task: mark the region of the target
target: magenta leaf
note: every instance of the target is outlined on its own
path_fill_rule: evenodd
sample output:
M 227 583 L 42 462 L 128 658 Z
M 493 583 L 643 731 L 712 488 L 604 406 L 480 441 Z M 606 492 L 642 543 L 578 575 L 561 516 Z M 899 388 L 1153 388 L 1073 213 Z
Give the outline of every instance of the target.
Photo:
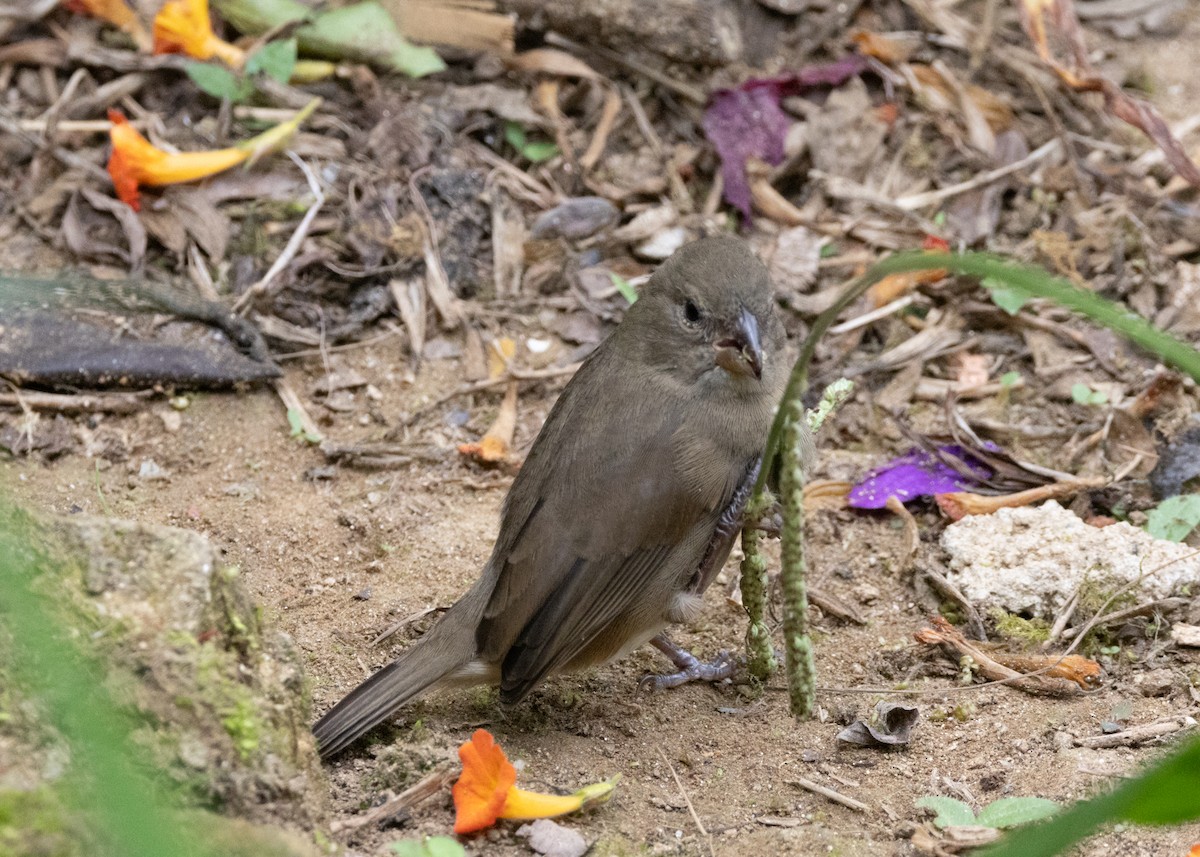
M 751 195 L 746 170 L 747 159 L 755 157 L 773 166 L 783 161 L 785 137 L 792 121 L 779 105 L 783 97 L 803 93 L 820 86 L 837 86 L 868 68 L 867 58 L 852 53 L 834 63 L 807 67 L 796 72 L 769 78 L 751 78 L 735 88 L 717 90 L 711 96 L 703 118 L 703 130 L 721 158 L 725 200 L 741 212 L 745 221 L 751 216 Z

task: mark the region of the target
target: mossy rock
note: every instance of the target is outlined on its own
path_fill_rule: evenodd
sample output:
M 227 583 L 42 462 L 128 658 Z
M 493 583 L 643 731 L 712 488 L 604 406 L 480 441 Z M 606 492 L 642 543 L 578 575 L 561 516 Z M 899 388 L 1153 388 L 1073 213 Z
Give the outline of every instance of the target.
M 246 820 L 308 831 L 323 827 L 328 818 L 328 787 L 309 728 L 309 700 L 301 656 L 288 636 L 268 625 L 241 585 L 238 570 L 222 562 L 216 549 L 203 536 L 187 530 L 93 517 L 43 519 L 20 526 L 20 542 L 33 558 L 38 573 L 32 584 L 56 624 L 81 652 L 101 664 L 105 689 L 118 706 L 137 712 L 130 740 L 133 758 L 146 775 L 189 803 Z M 76 854 L 53 825 L 31 826 L 17 817 L 5 827 L 4 810 L 31 800 L 46 812 L 21 813 L 31 819 L 50 819 L 57 777 L 69 766 L 70 750 L 49 724 L 28 660 L 17 671 L 15 657 L 31 657 L 0 623 L 0 772 L 0 854 Z M 235 853 L 301 854 L 290 841 L 276 849 L 263 847 Z M 229 831 L 229 822 L 214 816 L 206 821 L 214 831 Z M 229 841 L 257 842 L 254 836 L 232 833 Z M 280 838 L 268 829 L 264 843 Z

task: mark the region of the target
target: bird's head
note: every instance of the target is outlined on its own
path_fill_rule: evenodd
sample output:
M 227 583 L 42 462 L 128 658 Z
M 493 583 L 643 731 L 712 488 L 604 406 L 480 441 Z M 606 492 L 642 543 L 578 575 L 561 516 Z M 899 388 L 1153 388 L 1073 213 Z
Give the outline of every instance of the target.
M 654 365 L 683 372 L 691 380 L 698 380 L 716 370 L 741 384 L 758 385 L 766 372 L 780 358 L 785 333 L 773 309 L 773 296 L 766 269 L 743 240 L 731 237 L 713 237 L 699 240 L 682 248 L 654 273 L 624 322 L 640 332 L 646 358 Z

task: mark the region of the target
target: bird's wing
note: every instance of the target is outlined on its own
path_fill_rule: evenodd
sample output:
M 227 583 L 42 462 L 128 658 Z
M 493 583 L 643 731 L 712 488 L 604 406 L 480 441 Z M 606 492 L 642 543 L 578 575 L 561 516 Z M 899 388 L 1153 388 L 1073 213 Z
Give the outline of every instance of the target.
M 530 458 L 513 490 L 491 565 L 495 580 L 477 631 L 478 652 L 485 661 L 502 663 L 502 693 L 507 702 L 519 699 L 543 679 L 592 646 L 607 629 L 631 636 L 645 629 L 633 627 L 610 628 L 616 619 L 628 623 L 631 616 L 644 618 L 649 628 L 662 619 L 674 593 L 682 589 L 700 564 L 719 519 L 747 464 L 739 460 L 711 470 L 721 487 L 700 491 L 679 461 L 679 427 L 689 415 L 683 407 L 672 408 L 669 390 L 660 396 L 597 396 L 590 401 L 624 404 L 605 413 L 589 408 L 587 401 L 562 400 L 546 422 L 555 437 L 539 438 L 535 450 L 553 450 L 554 460 Z M 595 380 L 602 384 L 615 373 L 598 372 Z

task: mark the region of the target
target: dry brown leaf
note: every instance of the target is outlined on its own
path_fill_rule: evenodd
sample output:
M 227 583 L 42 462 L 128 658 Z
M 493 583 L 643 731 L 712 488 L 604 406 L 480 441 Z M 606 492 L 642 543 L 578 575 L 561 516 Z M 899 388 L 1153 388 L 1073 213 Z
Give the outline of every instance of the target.
M 1143 131 L 1161 149 L 1166 159 L 1181 177 L 1191 184 L 1200 187 L 1200 170 L 1171 132 L 1165 121 L 1153 106 L 1124 92 L 1112 81 L 1099 75 L 1091 65 L 1079 20 L 1072 0 L 1019 0 L 1018 7 L 1022 25 L 1043 62 L 1056 73 L 1065 84 L 1077 91 L 1100 92 L 1109 113 Z M 1054 57 L 1049 41 L 1052 35 L 1069 48 L 1071 56 L 1065 65 Z
M 895 34 L 877 33 L 860 29 L 851 32 L 850 39 L 858 48 L 860 53 L 873 57 L 889 65 L 897 65 L 907 61 L 920 45 L 919 41 Z
M 505 55 L 513 51 L 515 21 L 513 16 L 497 13 L 492 0 L 383 0 L 383 4 L 395 20 L 398 28 L 405 36 L 415 41 L 459 48 L 470 51 L 487 51 Z
M 389 289 L 409 336 L 412 353 L 418 357 L 423 354 L 426 338 L 426 296 L 424 278 L 417 277 L 402 279 L 392 279 L 389 283 Z
M 955 360 L 955 368 L 956 380 L 959 385 L 965 388 L 980 386 L 986 383 L 988 379 L 991 360 L 987 355 L 967 353 L 960 353 Z
M 948 272 L 943 269 L 926 270 L 900 273 L 887 275 L 868 289 L 867 296 L 874 307 L 882 307 L 921 285 L 935 283 L 945 278 Z M 949 244 L 945 240 L 932 236 L 927 236 L 921 248 L 928 252 L 949 252 Z
M 1094 477 L 1053 483 L 1010 494 L 993 496 L 982 495 L 969 492 L 950 492 L 934 495 L 939 508 L 955 522 L 968 515 L 979 515 L 990 514 L 1001 508 L 1010 508 L 1024 506 L 1050 499 L 1062 499 L 1073 496 L 1082 491 L 1106 486 L 1110 481 L 1105 477 Z
M 519 70 L 539 72 L 560 76 L 594 80 L 600 79 L 600 75 L 585 62 L 566 52 L 555 48 L 535 48 L 505 59 L 506 64 L 511 68 Z
M 117 221 L 125 235 L 129 245 L 129 264 L 131 268 L 139 268 L 143 262 L 148 245 L 147 230 L 134 210 L 116 198 L 84 186 L 80 191 L 92 208 L 110 213 Z

